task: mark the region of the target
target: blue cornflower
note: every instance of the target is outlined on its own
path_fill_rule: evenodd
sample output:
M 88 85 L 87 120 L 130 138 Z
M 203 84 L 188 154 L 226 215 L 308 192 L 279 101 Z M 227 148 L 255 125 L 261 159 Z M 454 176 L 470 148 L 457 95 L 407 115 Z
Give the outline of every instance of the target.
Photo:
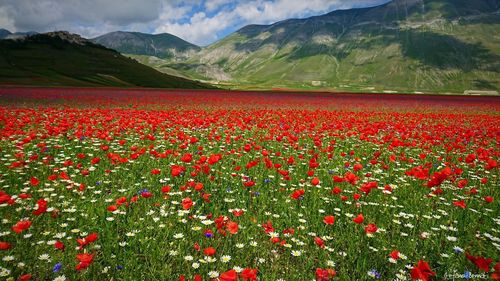
M 55 273 L 59 272 L 62 268 L 62 263 L 58 262 L 60 263 L 56 263 L 53 268 L 53 272 Z
M 264 181 L 265 184 L 266 182 L 266 184 L 271 182 L 271 179 L 266 178 Z
M 373 278 L 376 278 L 377 279 L 381 277 L 380 273 L 378 273 L 376 269 L 372 269 L 372 270 L 368 272 L 368 275 Z

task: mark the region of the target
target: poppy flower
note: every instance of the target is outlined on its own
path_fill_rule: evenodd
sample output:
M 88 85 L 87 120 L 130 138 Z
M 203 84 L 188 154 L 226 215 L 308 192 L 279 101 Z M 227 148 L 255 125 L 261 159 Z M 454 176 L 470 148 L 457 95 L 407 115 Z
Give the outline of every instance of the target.
M 314 237 L 314 240 L 315 244 L 321 248 L 324 248 L 325 246 L 324 241 L 319 237 Z
M 299 190 L 295 190 L 291 195 L 291 198 L 297 200 L 301 198 L 305 193 L 304 189 L 297 189 Z
M 364 219 L 364 218 L 363 214 L 358 214 L 353 220 L 356 224 L 360 224 L 363 223 Z
M 111 205 L 107 207 L 107 209 L 109 212 L 113 212 L 117 210 L 118 209 L 116 205 Z
M 429 265 L 426 261 L 420 260 L 417 265 L 412 268 L 411 273 L 411 277 L 414 281 L 419 279 L 423 281 L 428 281 L 430 277 L 435 277 L 436 273 L 432 271 Z
M 272 225 L 271 221 L 267 221 L 269 222 L 262 224 L 262 226 L 264 229 L 265 233 L 267 233 L 274 232 L 275 230 Z
M 80 253 L 82 254 L 77 254 L 76 257 L 79 262 L 76 266 L 76 270 L 80 271 L 81 270 L 88 268 L 93 261 L 94 257 L 93 254 L 87 253 Z
M 212 256 L 216 254 L 216 252 L 215 248 L 211 247 L 207 247 L 209 248 L 205 248 L 203 251 L 204 255 L 208 256 Z
M 32 222 L 28 220 L 20 220 L 22 221 L 18 221 L 13 227 L 12 225 L 12 230 L 18 234 L 30 228 Z
M 0 242 L 0 250 L 9 250 L 11 248 L 11 244 L 7 242 Z
M 485 196 L 484 198 L 485 202 L 490 203 L 492 203 L 494 201 L 494 197 L 490 196 Z
M 394 250 L 388 255 L 395 260 L 399 259 L 400 258 L 399 254 L 400 256 L 400 252 L 396 250 Z
M 161 192 L 165 194 L 165 193 L 169 193 L 171 191 L 171 187 L 169 186 L 164 186 L 161 188 Z
M 187 163 L 191 162 L 193 158 L 192 154 L 188 153 L 184 154 L 181 158 L 181 161 Z
M 31 279 L 32 275 L 30 274 L 23 274 L 25 275 L 20 275 L 18 279 L 20 280 L 18 281 L 26 281 Z
M 236 281 L 238 280 L 238 276 L 236 271 L 233 269 L 230 270 L 225 272 L 220 275 L 218 280 L 221 281 Z
M 312 185 L 317 186 L 320 182 L 319 178 L 317 177 L 316 177 L 312 179 L 311 182 Z
M 77 242 L 80 246 L 80 249 L 82 249 L 87 245 L 97 240 L 98 238 L 98 234 L 96 233 L 92 233 L 83 238 L 77 238 Z
M 481 270 L 485 272 L 489 272 L 490 271 L 489 267 L 493 260 L 491 259 L 493 258 L 486 258 L 478 256 L 473 256 L 466 253 L 466 258 L 473 263 Z
M 468 206 L 466 205 L 464 200 L 459 200 L 461 201 L 454 201 L 453 204 L 454 205 L 463 209 L 464 209 Z
M 244 214 L 244 210 L 233 210 L 232 212 L 235 217 L 239 217 L 243 215 Z
M 38 208 L 32 213 L 36 216 L 38 216 L 46 212 L 47 210 L 47 202 L 46 200 L 42 198 L 37 201 L 37 204 Z
M 236 234 L 237 233 L 239 228 L 238 223 L 237 223 L 233 221 L 229 221 L 226 225 L 227 230 L 232 234 Z
M 35 177 L 32 177 L 30 180 L 30 184 L 33 186 L 35 186 L 39 185 L 40 181 Z
M 335 221 L 335 217 L 330 215 L 329 216 L 325 216 L 323 220 L 324 223 L 328 225 L 333 225 Z
M 377 232 L 378 228 L 375 224 L 368 224 L 365 228 L 365 233 L 369 235 Z
M 256 281 L 257 280 L 257 276 L 258 270 L 256 269 L 246 268 L 240 273 L 240 277 L 244 280 Z
M 182 205 L 184 210 L 186 210 L 190 209 L 193 205 L 193 200 L 192 202 L 191 198 L 187 197 L 182 200 Z
M 316 281 L 325 281 L 330 280 L 330 277 L 335 277 L 337 274 L 335 270 L 331 269 L 324 269 L 318 268 L 315 270 L 316 276 Z
M 56 241 L 54 245 L 55 248 L 59 250 L 64 250 L 65 248 L 64 242 L 63 244 L 61 241 Z

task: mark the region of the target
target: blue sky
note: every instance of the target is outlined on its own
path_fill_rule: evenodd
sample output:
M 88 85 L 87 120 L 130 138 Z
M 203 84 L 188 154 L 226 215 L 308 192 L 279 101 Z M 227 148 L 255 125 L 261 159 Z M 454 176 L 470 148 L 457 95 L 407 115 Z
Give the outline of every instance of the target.
M 268 24 L 290 18 L 303 18 L 326 13 L 338 9 L 373 6 L 388 2 L 388 0 L 236 0 L 203 0 L 199 1 L 189 0 L 128 0 L 124 1 L 112 0 L 0 0 L 0 27 L 15 31 L 34 31 L 43 32 L 57 30 L 66 30 L 80 34 L 87 38 L 91 38 L 108 32 L 120 30 L 153 33 L 168 32 L 188 41 L 203 46 L 214 42 L 248 24 Z

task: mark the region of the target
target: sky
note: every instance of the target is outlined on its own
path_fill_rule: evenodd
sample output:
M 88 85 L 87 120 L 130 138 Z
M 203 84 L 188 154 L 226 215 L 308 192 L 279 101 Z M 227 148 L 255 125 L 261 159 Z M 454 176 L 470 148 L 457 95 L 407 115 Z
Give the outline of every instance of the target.
M 87 38 L 92 38 L 113 31 L 134 31 L 157 34 L 167 32 L 175 35 L 189 42 L 202 46 L 208 45 L 249 24 L 269 24 L 290 18 L 303 18 L 327 13 L 333 10 L 374 6 L 387 2 L 389 0 L 197 0 L 66 0 L 0 0 L 0 28 L 4 28 L 14 32 L 23 32 L 30 31 L 43 32 L 59 30 L 65 30 L 82 35 Z

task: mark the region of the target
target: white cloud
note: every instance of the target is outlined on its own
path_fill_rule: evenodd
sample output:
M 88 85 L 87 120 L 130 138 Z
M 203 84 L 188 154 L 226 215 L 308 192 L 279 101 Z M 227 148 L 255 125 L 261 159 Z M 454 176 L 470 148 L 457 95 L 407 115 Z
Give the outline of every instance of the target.
M 274 22 L 291 18 L 299 18 L 326 13 L 339 8 L 350 8 L 359 5 L 368 5 L 379 4 L 388 0 L 361 0 L 355 1 L 333 0 L 250 0 L 206 0 L 204 6 L 207 11 L 220 11 L 209 17 L 204 13 L 195 13 L 188 21 L 181 24 L 174 21 L 163 21 L 155 31 L 158 32 L 169 32 L 195 44 L 204 45 L 211 43 L 215 40 L 220 38 L 220 34 L 229 28 L 233 31 L 248 24 L 269 24 Z M 234 3 L 235 7 L 230 10 L 223 8 L 230 3 Z
M 235 1 L 231 0 L 206 0 L 205 3 L 205 7 L 208 12 L 212 12 L 219 9 L 224 6 L 233 2 Z
M 0 0 L 0 27 L 6 28 L 12 31 L 35 31 L 66 30 L 78 33 L 89 38 L 109 32 L 119 30 L 161 33 L 166 32 L 171 33 L 191 42 L 202 45 L 206 45 L 220 38 L 229 32 L 234 31 L 248 24 L 267 24 L 294 17 L 305 17 L 325 13 L 338 8 L 348 8 L 360 5 L 380 4 L 386 0 L 354 0 L 350 1 L 340 0 L 202 0 L 134 0 L 120 1 L 98 0 Z
M 189 22 L 181 24 L 174 22 L 168 22 L 162 25 L 155 30 L 155 33 L 160 33 L 165 32 L 173 34 L 193 43 L 203 45 L 210 43 L 218 39 L 219 32 L 220 32 L 226 29 L 234 22 L 233 15 L 229 13 L 222 12 L 212 17 L 207 17 L 205 13 L 199 11 L 190 18 Z

